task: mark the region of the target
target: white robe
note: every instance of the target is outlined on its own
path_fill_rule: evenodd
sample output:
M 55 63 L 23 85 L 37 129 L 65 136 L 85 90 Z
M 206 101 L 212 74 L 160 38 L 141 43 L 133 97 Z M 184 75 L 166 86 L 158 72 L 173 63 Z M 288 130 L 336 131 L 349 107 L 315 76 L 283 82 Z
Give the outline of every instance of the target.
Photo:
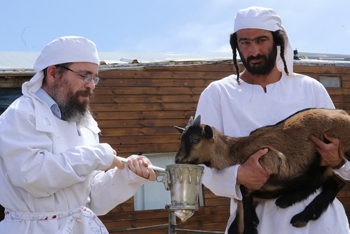
M 107 233 L 105 227 L 96 216 L 105 214 L 119 204 L 130 198 L 142 184 L 148 181 L 131 172 L 127 167 L 122 170 L 115 169 L 104 172 L 112 163 L 113 157 L 113 149 L 107 144 L 99 143 L 98 135 L 99 131 L 97 123 L 91 118 L 89 127 L 79 127 L 74 123 L 63 121 L 55 117 L 46 103 L 36 98 L 32 91 L 28 96 L 22 96 L 7 109 L 0 118 L 0 204 L 6 208 L 6 217 L 0 224 L 0 234 L 17 233 L 23 234 L 28 233 L 36 234 L 59 233 Z
M 297 74 L 291 78 L 285 75 L 277 82 L 266 86 L 266 94 L 261 86 L 248 84 L 241 80 L 241 85 L 237 84 L 235 74 L 218 81 L 213 82 L 202 92 L 197 109 L 196 116 L 201 115 L 201 122 L 213 126 L 226 135 L 237 137 L 247 136 L 252 131 L 260 127 L 275 124 L 300 110 L 307 108 L 335 108 L 324 86 L 315 79 Z M 348 221 L 342 204 L 336 199 L 328 208 L 317 221 L 310 221 L 305 227 L 295 228 L 289 223 L 292 217 L 303 210 L 318 193 L 317 192 L 304 201 L 298 203 L 286 209 L 281 209 L 276 206 L 274 199 L 258 205 L 256 209 L 260 222 L 258 228 L 258 234 L 328 234 L 332 233 L 341 234 L 350 233 Z M 239 187 L 236 183 L 237 172 L 239 165 L 235 165 L 220 171 L 211 168 L 205 167 L 203 179 L 203 184 L 217 195 L 231 198 L 230 216 L 227 228 L 229 227 L 236 215 L 237 204 L 233 199 L 241 200 L 242 196 Z M 335 171 L 345 179 L 350 179 L 350 163 L 348 162 L 340 169 Z

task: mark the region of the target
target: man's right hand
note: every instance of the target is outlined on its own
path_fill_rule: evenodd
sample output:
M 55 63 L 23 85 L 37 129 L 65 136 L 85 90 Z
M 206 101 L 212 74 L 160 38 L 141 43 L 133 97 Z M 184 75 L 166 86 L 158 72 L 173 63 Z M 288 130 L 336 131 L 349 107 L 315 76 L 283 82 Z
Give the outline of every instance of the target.
M 107 171 L 116 167 L 119 169 L 123 169 L 124 168 L 124 164 L 123 163 L 117 156 L 117 154 L 115 150 L 113 150 L 114 157 L 113 160 L 112 164 L 108 169 L 104 170 Z
M 246 188 L 254 190 L 259 190 L 266 182 L 269 178 L 269 173 L 261 166 L 259 162 L 259 158 L 266 154 L 268 151 L 268 149 L 261 149 L 249 157 L 249 159 L 240 166 L 239 166 L 237 174 L 237 184 L 240 184 L 245 186 Z

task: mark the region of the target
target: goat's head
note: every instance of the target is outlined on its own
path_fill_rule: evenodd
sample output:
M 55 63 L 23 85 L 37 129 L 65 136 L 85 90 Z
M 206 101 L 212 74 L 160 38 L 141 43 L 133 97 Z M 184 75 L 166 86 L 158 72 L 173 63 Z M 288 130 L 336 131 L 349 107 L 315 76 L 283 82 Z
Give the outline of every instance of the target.
M 182 128 L 175 126 L 176 129 L 182 134 L 180 147 L 175 157 L 175 163 L 201 164 L 206 164 L 204 165 L 210 166 L 211 155 L 214 153 L 214 148 L 210 142 L 214 142 L 214 133 L 212 127 L 200 123 L 201 119 L 200 114 L 195 120 L 191 117 L 186 127 Z

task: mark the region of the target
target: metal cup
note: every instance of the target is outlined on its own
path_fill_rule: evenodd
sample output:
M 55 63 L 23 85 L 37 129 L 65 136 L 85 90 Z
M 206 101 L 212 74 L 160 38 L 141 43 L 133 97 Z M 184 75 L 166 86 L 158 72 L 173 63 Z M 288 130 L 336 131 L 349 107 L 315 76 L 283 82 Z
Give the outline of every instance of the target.
M 174 212 L 176 216 L 180 218 L 182 222 L 186 222 L 186 220 L 194 214 L 194 211 L 198 210 L 198 199 L 200 188 L 202 184 L 202 179 L 204 167 L 196 165 L 186 164 L 172 164 L 166 166 L 166 173 L 162 173 L 163 177 L 162 181 L 164 184 L 166 189 L 171 191 L 171 203 L 168 209 Z

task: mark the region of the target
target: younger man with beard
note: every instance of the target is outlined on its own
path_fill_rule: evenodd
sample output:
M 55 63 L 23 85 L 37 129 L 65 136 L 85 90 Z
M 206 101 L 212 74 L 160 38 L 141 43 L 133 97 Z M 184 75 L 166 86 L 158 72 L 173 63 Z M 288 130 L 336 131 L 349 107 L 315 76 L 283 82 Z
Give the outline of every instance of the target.
M 98 75 L 99 60 L 95 44 L 87 39 L 80 37 L 61 37 L 48 44 L 43 50 L 34 65 L 36 73 L 29 82 L 24 83 L 22 87 L 23 96 L 16 100 L 0 117 L 0 203 L 5 209 L 5 218 L 0 224 L 0 233 L 30 233 L 34 234 L 61 233 L 108 233 L 107 229 L 96 216 L 105 214 L 119 204 L 130 198 L 142 184 L 149 180 L 154 181 L 156 177 L 154 171 L 148 167 L 150 161 L 144 156 L 128 159 L 128 167 L 124 168 L 123 164 L 116 156 L 116 152 L 107 144 L 99 143 L 98 135 L 100 131 L 89 111 L 89 99 L 99 79 Z
M 260 127 L 275 124 L 300 110 L 307 108 L 335 108 L 325 88 L 315 79 L 302 75 L 293 73 L 293 51 L 287 35 L 282 25 L 281 20 L 274 10 L 260 7 L 251 7 L 240 11 L 236 14 L 234 32 L 231 36 L 231 46 L 234 54 L 233 59 L 237 74 L 212 83 L 202 92 L 198 105 L 196 115 L 201 115 L 202 123 L 211 125 L 227 135 L 235 137 L 247 136 L 252 131 Z M 302 211 L 320 192 L 316 191 L 305 200 L 285 209 L 278 208 L 273 199 L 259 204 L 256 209 L 259 220 L 258 229 L 258 234 L 309 234 L 350 233 L 348 220 L 342 205 L 336 198 L 318 220 L 308 222 L 305 227 L 295 228 L 290 223 L 292 217 Z M 231 198 L 230 216 L 225 233 L 232 233 L 231 225 L 236 216 L 237 204 L 234 199 L 242 200 L 242 196 L 239 185 L 243 185 L 250 189 L 260 189 L 270 176 L 261 166 L 258 161 L 268 150 L 264 149 L 252 155 L 244 164 L 232 166 L 220 171 L 205 166 L 203 184 L 217 195 Z M 331 142 L 327 145 L 316 138 L 312 140 L 317 144 L 321 159 L 321 165 L 330 166 L 345 179 L 350 179 L 350 163 L 342 160 L 338 154 L 338 140 L 324 135 Z M 236 57 L 236 49 L 246 69 L 239 74 Z

